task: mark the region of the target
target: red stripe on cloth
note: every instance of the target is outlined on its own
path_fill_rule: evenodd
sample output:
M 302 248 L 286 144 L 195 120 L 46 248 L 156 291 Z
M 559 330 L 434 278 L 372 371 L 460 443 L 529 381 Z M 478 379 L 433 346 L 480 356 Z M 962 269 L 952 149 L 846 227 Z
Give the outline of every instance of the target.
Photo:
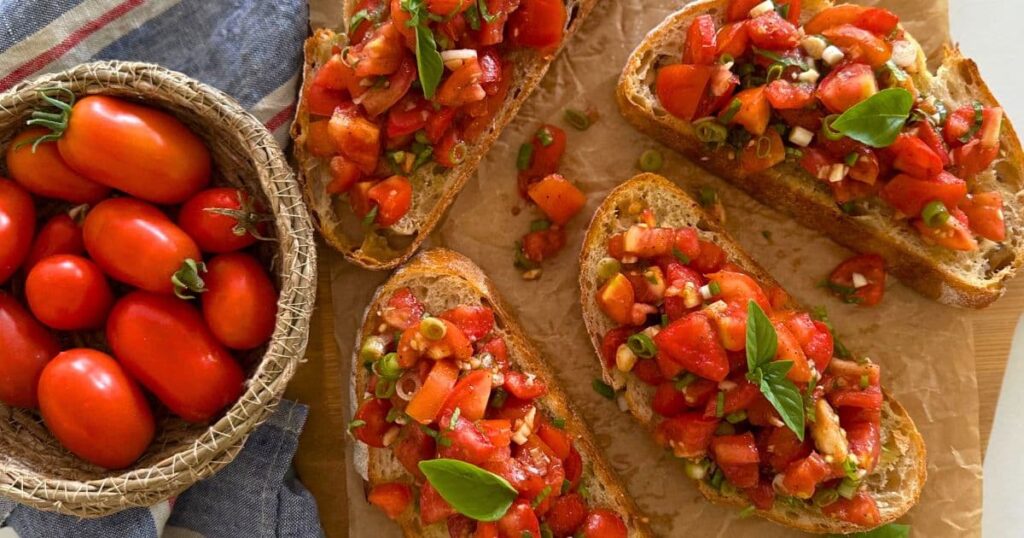
M 0 91 L 4 91 L 29 76 L 39 71 L 76 46 L 86 38 L 145 2 L 145 0 L 125 0 L 97 18 L 87 23 L 69 35 L 61 42 L 22 64 L 0 80 Z
M 277 113 L 264 124 L 267 129 L 271 132 L 275 131 L 279 128 L 294 115 L 296 108 L 296 103 L 293 103 L 288 106 Z

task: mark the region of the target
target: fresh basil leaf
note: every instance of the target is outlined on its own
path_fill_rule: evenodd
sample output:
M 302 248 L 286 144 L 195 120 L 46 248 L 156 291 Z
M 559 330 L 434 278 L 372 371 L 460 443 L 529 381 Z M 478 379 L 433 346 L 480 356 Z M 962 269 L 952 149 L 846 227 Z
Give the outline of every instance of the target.
M 913 97 L 908 90 L 900 88 L 889 88 L 879 92 L 849 109 L 831 123 L 832 129 L 850 138 L 876 148 L 888 147 L 894 143 L 909 117 L 913 102 Z
M 755 301 L 751 300 L 748 305 L 748 310 L 746 332 L 746 351 L 748 370 L 753 373 L 763 364 L 770 362 L 776 355 L 778 341 L 776 332 L 773 325 L 759 305 Z
M 443 61 L 438 51 L 433 33 L 425 23 L 415 26 L 416 40 L 416 56 L 418 73 L 424 96 L 428 99 L 432 99 L 440 82 L 444 69 Z
M 901 524 L 891 523 L 867 532 L 856 533 L 843 535 L 830 534 L 828 538 L 909 538 L 910 526 Z
M 429 482 L 437 491 L 456 511 L 465 516 L 480 521 L 496 521 L 504 516 L 518 494 L 516 489 L 503 478 L 474 465 L 459 460 L 439 459 L 420 461 L 418 466 Z
M 805 413 L 803 397 L 793 382 L 785 376 L 794 364 L 790 361 L 776 361 L 764 365 L 758 370 L 761 374 L 757 381 L 761 391 L 772 405 L 778 412 L 783 421 L 796 435 L 799 440 L 803 442 L 805 431 Z

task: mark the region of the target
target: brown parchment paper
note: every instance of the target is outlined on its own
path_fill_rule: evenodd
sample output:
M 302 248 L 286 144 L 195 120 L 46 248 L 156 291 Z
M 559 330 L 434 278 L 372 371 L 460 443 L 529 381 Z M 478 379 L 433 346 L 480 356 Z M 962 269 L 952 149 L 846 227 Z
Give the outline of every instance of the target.
M 883 304 L 871 309 L 843 305 L 815 286 L 849 253 L 815 232 L 800 227 L 632 130 L 619 116 L 612 94 L 624 60 L 647 32 L 685 2 L 658 0 L 602 0 L 582 29 L 484 161 L 475 179 L 469 182 L 430 243 L 453 248 L 470 257 L 490 275 L 597 434 L 598 442 L 661 536 L 788 537 L 799 533 L 756 518 L 740 519 L 736 511 L 707 504 L 683 473 L 681 463 L 656 447 L 630 417 L 590 390 L 590 382 L 600 371 L 582 324 L 576 280 L 578 249 L 589 217 L 611 187 L 635 174 L 637 157 L 645 149 L 656 147 L 666 156 L 662 173 L 690 189 L 706 184 L 718 190 L 728 211 L 727 227 L 740 243 L 797 298 L 807 305 L 826 305 L 843 341 L 855 353 L 866 355 L 883 365 L 883 383 L 909 409 L 927 442 L 929 478 L 919 504 L 903 521 L 913 526 L 912 536 L 979 536 L 981 523 L 981 456 L 979 446 L 977 384 L 969 313 L 932 303 L 891 280 Z M 524 282 L 512 265 L 513 245 L 539 213 L 518 199 L 515 186 L 515 154 L 542 121 L 564 126 L 570 139 L 561 171 L 588 195 L 587 207 L 569 226 L 568 249 L 546 265 L 540 281 Z M 356 331 L 372 291 L 387 277 L 340 263 L 331 269 L 336 336 L 343 359 L 350 356 Z M 896 11 L 934 59 L 948 36 L 947 0 L 881 0 L 874 3 Z M 349 471 L 347 482 L 349 506 L 320 506 L 321 511 L 347 510 L 350 537 L 399 537 L 399 529 L 366 503 L 360 476 Z M 565 107 L 596 109 L 601 118 L 588 130 L 580 133 L 562 124 L 561 115 Z M 340 1 L 310 0 L 312 26 L 339 26 Z

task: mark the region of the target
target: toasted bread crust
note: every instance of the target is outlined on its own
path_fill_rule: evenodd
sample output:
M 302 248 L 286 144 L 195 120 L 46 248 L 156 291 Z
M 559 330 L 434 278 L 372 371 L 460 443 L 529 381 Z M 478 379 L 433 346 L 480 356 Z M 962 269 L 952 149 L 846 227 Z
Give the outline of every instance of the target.
M 601 342 L 604 334 L 612 325 L 600 310 L 594 297 L 598 288 L 595 261 L 607 255 L 607 241 L 611 228 L 618 219 L 617 210 L 632 200 L 641 199 L 648 202 L 655 211 L 659 220 L 669 226 L 692 226 L 698 228 L 703 240 L 713 241 L 726 251 L 731 261 L 737 264 L 767 287 L 779 287 L 778 282 L 743 251 L 718 222 L 708 216 L 700 206 L 678 187 L 663 177 L 653 174 L 641 174 L 624 183 L 612 191 L 594 214 L 583 243 L 580 256 L 580 289 L 584 321 L 597 357 L 601 357 Z M 883 478 L 891 473 L 899 487 L 896 491 L 872 491 L 885 497 L 886 503 L 878 503 L 884 524 L 896 520 L 916 504 L 927 477 L 925 443 L 905 409 L 885 391 L 882 422 L 883 440 L 888 439 L 897 446 L 900 457 Z M 783 506 L 777 502 L 773 510 L 756 512 L 759 516 L 777 523 L 812 533 L 841 533 L 860 532 L 868 529 L 822 516 L 820 511 Z M 630 412 L 649 430 L 653 430 L 657 423 L 650 405 L 651 390 L 629 375 L 626 392 Z M 744 507 L 750 504 L 743 496 L 725 495 L 698 480 L 698 488 L 707 499 L 716 503 Z M 606 381 L 613 382 L 613 372 L 599 359 Z M 806 310 L 791 300 L 789 307 Z M 888 479 L 883 479 L 880 484 L 889 484 Z
M 447 305 L 426 302 L 427 310 L 434 312 L 472 299 L 493 309 L 496 329 L 504 336 L 509 352 L 510 363 L 535 376 L 547 385 L 548 393 L 538 402 L 553 415 L 565 418 L 565 430 L 572 437 L 585 465 L 592 467 L 593 477 L 588 484 L 588 490 L 596 502 L 619 513 L 629 530 L 629 537 L 642 538 L 653 536 L 644 517 L 597 447 L 589 427 L 572 406 L 546 362 L 535 349 L 483 271 L 464 256 L 446 249 L 432 249 L 421 253 L 400 269 L 376 291 L 364 315 L 364 321 L 354 349 L 352 386 L 355 392 L 354 402 L 360 400 L 369 380 L 369 374 L 359 363 L 358 353 L 364 337 L 373 333 L 381 322 L 378 313 L 389 297 L 401 287 L 422 288 L 427 285 L 439 287 Z M 390 455 L 390 449 L 369 448 L 366 457 L 366 476 L 369 486 L 382 482 L 399 480 L 411 484 L 412 478 Z M 432 536 L 449 536 L 442 523 L 423 529 L 417 516 L 410 508 L 398 521 L 407 537 Z
M 1003 159 L 1016 169 L 1010 178 L 997 171 L 999 181 L 1009 183 L 1003 191 L 1007 206 L 1013 210 L 1007 212 L 1008 241 L 998 255 L 1003 259 L 990 275 L 986 273 L 989 262 L 983 253 L 972 259 L 926 244 L 906 224 L 890 219 L 882 224 L 867 222 L 863 217 L 848 215 L 839 208 L 828 189 L 796 165 L 786 163 L 757 174 L 744 174 L 725 150 L 711 151 L 695 137 L 691 124 L 673 117 L 663 110 L 654 111 L 635 90 L 649 81 L 643 78 L 657 60 L 659 45 L 675 40 L 680 28 L 686 28 L 695 16 L 706 13 L 722 14 L 729 0 L 704 0 L 692 4 L 670 16 L 647 36 L 630 57 L 623 71 L 616 94 L 621 114 L 636 128 L 686 156 L 702 167 L 739 187 L 761 202 L 790 214 L 806 227 L 822 231 L 838 243 L 857 251 L 878 253 L 886 259 L 888 271 L 921 294 L 945 304 L 982 309 L 1004 294 L 1006 283 L 1024 262 L 1024 222 L 1017 207 L 1024 198 L 1021 182 L 1024 158 L 1019 140 L 1009 120 L 1004 117 L 1001 138 Z M 942 76 L 936 79 L 928 72 L 923 51 L 918 54 L 918 74 L 913 78 L 920 88 L 951 85 L 944 77 L 949 76 L 971 97 L 989 106 L 1000 106 L 982 79 L 974 62 L 964 57 L 954 47 L 946 47 Z M 804 3 L 804 19 L 833 4 L 828 0 L 813 0 Z M 981 266 L 985 271 L 970 273 L 970 267 Z
M 414 192 L 414 197 L 429 195 L 428 206 L 409 223 L 411 238 L 407 244 L 397 249 L 387 249 L 383 252 L 365 252 L 362 246 L 362 237 L 355 239 L 341 230 L 331 197 L 324 189 L 326 182 L 316 178 L 328 173 L 320 160 L 306 151 L 305 143 L 310 119 L 305 96 L 325 47 L 330 47 L 338 37 L 331 30 L 319 29 L 305 42 L 303 78 L 296 115 L 291 130 L 294 157 L 298 166 L 298 177 L 315 223 L 328 244 L 340 252 L 352 263 L 371 270 L 390 270 L 405 262 L 413 255 L 443 218 L 445 213 L 468 180 L 475 172 L 480 162 L 546 73 L 551 63 L 580 27 L 599 0 L 566 0 L 570 17 L 562 42 L 557 50 L 546 55 L 530 50 L 515 50 L 516 67 L 510 98 L 493 119 L 490 127 L 472 143 L 464 161 L 454 168 L 436 176 L 419 170 L 415 175 L 430 175 L 429 186 L 434 192 Z M 347 0 L 345 12 L 347 21 L 353 12 L 355 1 Z

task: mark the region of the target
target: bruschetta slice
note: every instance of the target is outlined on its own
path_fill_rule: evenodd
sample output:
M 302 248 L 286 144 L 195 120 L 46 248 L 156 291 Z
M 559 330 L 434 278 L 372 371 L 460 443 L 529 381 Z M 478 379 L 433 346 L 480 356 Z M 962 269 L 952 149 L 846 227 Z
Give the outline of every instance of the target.
M 580 288 L 584 320 L 608 384 L 623 393 L 630 412 L 651 431 L 655 441 L 685 461 L 685 471 L 708 500 L 737 506 L 777 523 L 814 533 L 845 533 L 866 531 L 899 518 L 916 504 L 926 479 L 925 445 L 908 412 L 880 386 L 880 366 L 847 351 L 835 341 L 827 320 L 817 319 L 796 303 L 682 190 L 660 176 L 644 173 L 613 190 L 594 215 L 580 255 Z

